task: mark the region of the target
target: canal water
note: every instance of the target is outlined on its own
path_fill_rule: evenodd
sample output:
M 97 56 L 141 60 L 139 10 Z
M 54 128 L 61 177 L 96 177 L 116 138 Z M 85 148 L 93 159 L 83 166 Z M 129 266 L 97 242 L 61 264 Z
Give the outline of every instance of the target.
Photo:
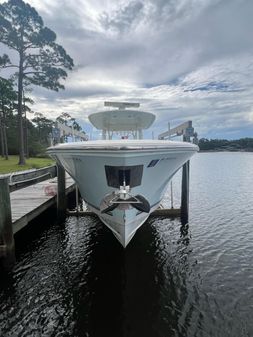
M 52 216 L 43 217 L 36 225 L 37 230 L 27 231 L 17 237 L 17 262 L 13 271 L 8 275 L 0 277 L 0 337 L 29 336 L 36 337 L 67 336 L 86 337 L 90 336 L 103 337 L 168 337 L 177 336 L 188 337 L 197 336 L 234 337 L 253 336 L 253 153 L 199 153 L 191 161 L 190 219 L 188 224 L 182 224 L 179 219 L 151 218 L 141 227 L 125 251 L 119 244 L 107 228 L 98 220 L 92 217 L 69 217 L 62 225 L 56 224 Z M 173 180 L 174 200 L 175 208 L 180 202 L 179 175 Z M 170 188 L 164 200 L 164 206 L 170 205 Z

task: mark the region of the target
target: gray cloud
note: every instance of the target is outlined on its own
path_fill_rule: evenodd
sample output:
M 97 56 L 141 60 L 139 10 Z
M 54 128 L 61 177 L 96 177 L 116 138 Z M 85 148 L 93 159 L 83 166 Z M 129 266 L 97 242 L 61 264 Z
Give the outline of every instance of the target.
M 154 126 L 155 132 L 163 131 L 168 121 L 175 124 L 191 118 L 202 136 L 233 137 L 239 135 L 252 136 L 253 110 L 253 92 L 252 88 L 253 74 L 253 45 L 252 40 L 253 22 L 251 16 L 253 12 L 253 2 L 249 0 L 135 0 L 131 1 L 77 0 L 74 7 L 69 1 L 29 0 L 37 9 L 47 25 L 57 33 L 58 39 L 75 61 L 76 67 L 66 80 L 66 90 L 58 93 L 51 92 L 38 88 L 34 90 L 34 96 L 37 103 L 35 108 L 49 115 L 65 110 L 70 111 L 77 117 L 86 119 L 88 113 L 103 109 L 103 99 L 140 101 L 144 110 L 154 111 L 158 117 Z
M 138 25 L 140 20 L 143 13 L 144 4 L 140 1 L 132 1 L 126 5 L 123 6 L 111 13 L 103 12 L 100 19 L 102 26 L 107 30 L 111 30 L 116 32 L 123 33 L 130 30 L 134 28 Z

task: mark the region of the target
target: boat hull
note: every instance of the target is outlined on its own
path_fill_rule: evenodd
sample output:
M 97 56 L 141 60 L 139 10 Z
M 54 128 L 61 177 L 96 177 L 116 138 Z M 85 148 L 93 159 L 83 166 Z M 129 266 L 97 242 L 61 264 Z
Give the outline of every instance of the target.
M 123 246 L 126 247 L 138 228 L 143 224 L 148 217 L 150 213 L 158 207 L 169 182 L 173 176 L 182 166 L 199 148 L 192 144 L 178 142 L 160 141 L 139 141 L 117 141 L 98 141 L 61 145 L 49 149 L 48 153 L 61 164 L 77 183 L 82 197 L 92 211 L 97 214 L 104 224 L 111 229 L 113 233 Z M 122 187 L 122 173 L 126 183 L 129 187 L 129 197 L 121 198 L 120 190 Z M 137 199 L 136 203 L 132 202 L 133 198 Z

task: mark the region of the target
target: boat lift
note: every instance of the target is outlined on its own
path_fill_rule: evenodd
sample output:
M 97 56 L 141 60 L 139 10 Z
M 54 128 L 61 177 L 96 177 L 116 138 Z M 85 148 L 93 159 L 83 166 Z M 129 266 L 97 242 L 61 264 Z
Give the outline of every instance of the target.
M 86 141 L 88 140 L 88 136 L 84 133 L 86 132 L 76 130 L 71 126 L 66 125 L 58 121 L 55 123 L 55 127 L 52 130 L 51 139 L 50 137 L 51 145 L 52 146 L 59 143 L 60 143 L 61 138 L 67 136 L 72 136 L 74 142 L 75 141 Z
M 183 123 L 173 128 L 170 127 L 170 123 L 168 123 L 168 130 L 158 135 L 158 140 L 167 140 L 165 139 L 171 140 L 172 137 L 183 136 L 183 142 L 191 142 L 192 137 L 192 143 L 198 145 L 198 135 L 196 131 L 195 133 L 192 125 L 192 121 L 188 121 Z M 182 166 L 182 172 L 181 195 L 181 206 L 179 210 L 180 212 L 181 218 L 184 223 L 188 223 L 189 207 L 189 176 L 190 162 L 189 160 Z M 173 202 L 173 186 L 171 180 L 171 209 L 174 209 Z
M 191 142 L 191 138 L 193 138 L 192 142 L 195 144 L 198 144 L 198 136 L 196 132 L 194 132 L 194 129 L 192 125 L 192 121 L 188 121 L 183 123 L 178 126 L 171 129 L 170 127 L 170 123 L 168 123 L 168 131 L 165 132 L 158 135 L 158 139 L 163 140 L 167 139 L 171 139 L 173 137 L 179 136 L 183 136 L 183 141 L 190 142 Z

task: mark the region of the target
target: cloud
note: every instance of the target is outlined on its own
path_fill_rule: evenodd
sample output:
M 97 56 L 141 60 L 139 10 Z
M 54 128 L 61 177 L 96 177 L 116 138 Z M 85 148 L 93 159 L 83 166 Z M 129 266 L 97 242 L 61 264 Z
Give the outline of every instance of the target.
M 154 127 L 155 133 L 163 132 L 167 122 L 176 123 L 191 119 L 201 136 L 221 137 L 252 136 L 252 117 L 253 45 L 252 40 L 253 22 L 251 16 L 253 9 L 253 2 L 245 0 L 123 0 L 77 0 L 74 5 L 70 1 L 28 0 L 30 4 L 36 7 L 46 25 L 57 33 L 58 40 L 75 61 L 76 69 L 70 73 L 66 82 L 66 90 L 58 93 L 51 92 L 40 88 L 34 88 L 33 96 L 37 103 L 34 108 L 48 115 L 59 114 L 64 110 L 71 111 L 74 117 L 86 120 L 89 113 L 103 109 L 103 100 L 122 100 L 139 101 L 143 109 L 154 112 L 157 117 Z
M 144 4 L 140 1 L 132 1 L 129 3 L 121 7 L 112 13 L 102 12 L 100 20 L 102 25 L 106 30 L 110 30 L 114 32 L 123 33 L 128 32 L 134 27 L 138 26 L 140 20 L 143 13 Z

